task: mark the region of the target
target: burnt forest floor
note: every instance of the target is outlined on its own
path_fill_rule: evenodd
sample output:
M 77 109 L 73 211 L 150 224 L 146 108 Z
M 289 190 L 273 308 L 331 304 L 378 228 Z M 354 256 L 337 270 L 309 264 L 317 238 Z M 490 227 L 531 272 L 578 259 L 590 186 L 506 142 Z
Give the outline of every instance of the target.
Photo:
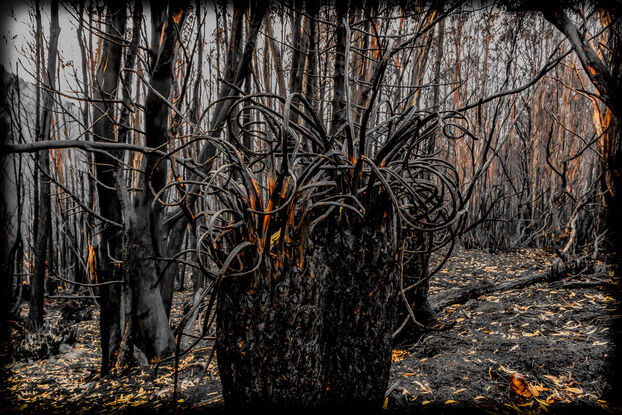
M 394 350 L 386 408 L 390 412 L 461 413 L 466 410 L 482 413 L 615 413 L 605 399 L 613 369 L 610 327 L 613 318 L 617 318 L 616 305 L 608 284 L 580 284 L 585 275 L 552 283 L 540 283 L 487 295 L 441 309 L 438 316 L 444 328 L 428 333 L 411 343 L 403 343 Z M 172 360 L 156 366 L 142 366 L 101 377 L 99 371 L 100 361 L 98 311 L 91 301 L 83 301 L 92 318 L 75 323 L 77 342 L 61 346 L 60 353 L 44 359 L 13 361 L 6 365 L 0 400 L 0 412 L 19 413 L 168 413 L 172 411 L 174 366 Z M 541 250 L 524 250 L 503 254 L 490 254 L 477 250 L 457 249 L 444 267 L 431 281 L 430 297 L 446 290 L 467 287 L 486 281 L 495 283 L 519 277 L 525 272 L 545 272 L 553 257 Z M 177 409 L 179 413 L 222 412 L 224 407 L 215 359 L 206 367 L 211 354 L 211 343 L 201 342 L 191 352 L 179 358 Z M 67 299 L 46 299 L 46 319 L 52 326 L 62 320 L 61 308 Z M 172 321 L 179 321 L 185 304 L 191 301 L 191 292 L 175 292 Z M 13 339 L 21 338 L 20 329 L 13 329 Z M 27 304 L 21 311 L 21 316 L 27 316 Z M 607 282 L 609 275 L 600 278 Z

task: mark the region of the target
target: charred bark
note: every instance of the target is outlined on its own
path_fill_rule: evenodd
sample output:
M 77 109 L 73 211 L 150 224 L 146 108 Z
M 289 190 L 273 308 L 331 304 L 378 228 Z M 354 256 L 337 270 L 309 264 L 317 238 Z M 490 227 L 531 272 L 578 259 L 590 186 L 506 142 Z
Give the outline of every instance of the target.
M 366 407 L 370 404 L 379 407 L 384 397 L 391 363 L 391 338 L 396 309 L 399 278 L 397 263 L 398 246 L 397 239 L 398 229 L 391 213 L 385 218 L 385 211 L 380 208 L 363 220 L 345 214 L 324 220 L 308 239 L 304 250 L 285 258 L 281 268 L 266 259 L 262 268 L 246 277 L 225 277 L 221 283 L 217 305 L 217 347 L 219 371 L 226 403 L 232 409 L 261 406 L 281 409 L 299 407 L 310 408 L 340 405 Z
M 323 396 L 322 388 L 325 371 L 323 362 L 324 350 L 321 339 L 325 321 L 324 315 L 328 268 L 326 264 L 327 253 L 324 247 L 308 246 L 305 252 L 306 258 L 301 269 L 289 260 L 280 271 L 269 264 L 247 277 L 226 278 L 222 281 L 217 306 L 217 347 L 218 365 L 225 401 L 230 409 L 239 409 L 254 406 L 278 407 L 299 406 L 316 406 Z
M 394 342 L 399 343 L 411 343 L 415 341 L 430 328 L 437 324 L 437 316 L 428 299 L 429 287 L 428 267 L 430 255 L 431 241 L 430 235 L 417 233 L 410 236 L 408 243 L 403 264 L 403 286 L 405 290 L 404 296 L 415 317 L 416 322 L 412 321 L 412 317 L 403 299 L 398 306 L 397 324 Z
M 321 405 L 355 407 L 367 410 L 381 407 L 387 385 L 391 362 L 391 341 L 397 309 L 399 281 L 398 260 L 399 232 L 394 213 L 387 200 L 378 200 L 372 211 L 362 222 L 341 220 L 324 230 L 329 258 L 329 270 L 326 306 L 324 310 L 325 327 L 322 340 L 326 342 L 324 358 L 326 368 L 325 395 Z M 338 235 L 333 234 L 336 229 L 342 230 Z
M 93 135 L 95 141 L 116 142 L 114 112 L 114 101 L 116 96 L 122 55 L 122 43 L 117 39 L 125 33 L 125 8 L 122 3 L 113 1 L 108 3 L 106 37 L 103 42 L 102 57 L 98 67 L 94 89 L 95 102 L 93 108 Z M 100 330 L 102 353 L 102 373 L 106 374 L 114 364 L 119 350 L 121 338 L 120 315 L 120 304 L 121 288 L 116 284 L 100 286 Z M 98 151 L 94 157 L 96 168 L 98 201 L 101 215 L 106 218 L 118 223 L 122 223 L 122 208 L 118 193 L 116 192 L 118 168 L 116 159 L 122 159 L 121 151 L 110 151 L 112 157 Z M 121 280 L 120 265 L 114 261 L 122 259 L 122 230 L 105 223 L 97 253 L 97 279 L 101 282 Z
M 338 130 L 346 121 L 346 103 L 347 79 L 346 54 L 348 38 L 347 37 L 347 11 L 348 7 L 347 2 L 337 2 L 336 7 L 337 28 L 335 32 L 336 48 L 334 63 L 333 96 L 331 105 L 332 111 L 332 118 L 330 130 L 331 134 L 335 134 Z
M 163 232 L 164 205 L 160 203 L 154 203 L 154 193 L 158 192 L 166 185 L 168 162 L 155 154 L 147 154 L 145 172 L 134 211 L 128 212 L 126 237 L 128 249 L 125 262 L 129 275 L 135 309 L 138 335 L 146 356 L 150 360 L 163 357 L 173 350 L 173 335 L 168 321 L 171 305 L 176 267 L 168 263 L 160 263 L 157 258 L 169 253 L 166 247 L 178 250 L 183 239 L 183 232 L 169 236 Z M 173 79 L 173 64 L 175 60 L 179 29 L 185 17 L 185 8 L 176 8 L 162 4 L 154 4 L 151 11 L 152 41 L 149 88 L 145 104 L 145 129 L 147 146 L 159 148 L 169 142 L 169 104 L 160 97 L 168 98 L 171 94 Z M 169 237 L 180 243 L 172 244 Z
M 50 170 L 50 158 L 49 151 L 45 150 L 39 153 L 39 194 L 38 217 L 39 221 L 34 250 L 34 273 L 31 283 L 31 297 L 29 314 L 27 324 L 29 328 L 41 327 L 43 323 L 44 286 L 46 270 L 48 266 L 49 246 L 49 238 L 51 238 L 51 198 L 50 181 L 48 177 Z M 58 15 L 58 1 L 54 0 L 51 4 L 50 37 L 48 48 L 48 57 L 46 78 L 48 87 L 43 104 L 43 111 L 41 116 L 42 124 L 41 136 L 37 140 L 49 140 L 51 136 L 52 119 L 52 113 L 54 101 L 53 92 L 56 81 L 56 56 L 60 31 Z
M 137 339 L 143 348 L 148 361 L 167 355 L 173 349 L 173 336 L 160 292 L 156 284 L 158 275 L 153 254 L 151 219 L 148 210 L 138 209 L 126 218 L 129 230 L 126 234 L 126 243 L 127 251 L 124 256 L 125 262 L 124 266 L 127 270 L 130 284 L 132 288 L 132 301 L 137 324 Z

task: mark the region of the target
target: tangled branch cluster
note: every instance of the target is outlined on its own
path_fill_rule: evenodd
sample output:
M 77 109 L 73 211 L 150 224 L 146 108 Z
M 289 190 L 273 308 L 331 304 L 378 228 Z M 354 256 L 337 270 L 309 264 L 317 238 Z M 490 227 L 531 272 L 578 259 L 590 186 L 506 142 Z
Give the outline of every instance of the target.
M 240 278 L 264 268 L 273 270 L 294 265 L 302 268 L 306 245 L 318 225 L 327 219 L 341 216 L 353 226 L 360 226 L 370 216 L 395 215 L 401 240 L 414 232 L 430 236 L 426 245 L 418 248 L 422 254 L 454 242 L 463 204 L 458 186 L 458 175 L 453 166 L 432 154 L 425 154 L 424 143 L 441 135 L 456 139 L 469 135 L 465 118 L 459 113 L 419 112 L 412 108 L 402 114 L 393 114 L 355 138 L 352 120 L 331 135 L 316 110 L 301 94 L 292 94 L 286 99 L 272 94 L 251 94 L 236 99 L 228 114 L 226 140 L 215 137 L 204 137 L 216 150 L 218 163 L 201 183 L 199 194 L 204 203 L 203 224 L 198 227 L 197 249 L 200 268 L 205 272 L 209 269 L 208 261 L 213 261 L 219 269 L 216 274 L 207 272 L 213 281 L 203 290 L 203 298 L 210 296 L 207 304 L 196 303 L 178 326 L 176 359 L 179 359 L 181 335 L 191 315 L 204 306 L 202 335 L 183 354 L 205 336 L 215 317 L 212 312 L 222 278 Z M 176 185 L 182 196 L 174 204 L 179 204 L 189 196 L 188 189 L 199 182 L 187 182 L 186 186 Z
M 391 200 L 391 211 L 385 213 L 397 216 L 402 229 L 434 235 L 432 250 L 437 249 L 453 239 L 453 229 L 460 216 L 461 201 L 456 170 L 445 161 L 423 152 L 423 143 L 441 134 L 458 139 L 469 132 L 455 120 L 463 119 L 460 114 L 450 113 L 445 114 L 418 112 L 412 108 L 404 113 L 394 115 L 366 131 L 365 135 L 355 139 L 351 122 L 331 136 L 310 103 L 301 94 L 292 94 L 286 99 L 270 94 L 252 94 L 238 99 L 230 109 L 227 128 L 228 140 L 211 139 L 221 155 L 222 164 L 212 172 L 203 187 L 203 196 L 207 212 L 199 249 L 213 259 L 220 268 L 219 276 L 237 277 L 257 270 L 264 261 L 272 261 L 276 267 L 283 265 L 285 256 L 302 264 L 305 241 L 319 223 L 332 215 L 348 215 L 361 221 L 374 209 L 383 208 L 375 202 L 384 197 Z

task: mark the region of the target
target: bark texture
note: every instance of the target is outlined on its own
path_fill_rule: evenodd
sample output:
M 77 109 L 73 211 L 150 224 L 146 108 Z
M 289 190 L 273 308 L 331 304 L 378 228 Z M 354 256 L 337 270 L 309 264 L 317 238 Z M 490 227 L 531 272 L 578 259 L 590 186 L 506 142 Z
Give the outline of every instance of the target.
M 102 55 L 98 68 L 94 88 L 93 121 L 93 135 L 95 141 L 116 142 L 113 100 L 116 96 L 122 57 L 122 44 L 117 39 L 125 33 L 125 7 L 118 2 L 108 2 L 106 37 L 102 46 Z M 121 338 L 120 315 L 120 287 L 116 284 L 100 286 L 100 330 L 102 353 L 102 373 L 107 373 L 116 359 L 120 345 Z M 121 203 L 115 188 L 118 184 L 116 178 L 118 167 L 116 160 L 98 151 L 94 156 L 96 167 L 98 201 L 102 217 L 122 224 Z M 121 259 L 122 234 L 121 229 L 105 223 L 101 236 L 97 258 L 97 274 L 98 282 L 121 280 L 120 266 L 114 262 Z M 121 151 L 110 151 L 113 157 L 122 158 Z
M 298 407 L 311 408 L 327 406 L 379 406 L 384 398 L 391 361 L 391 338 L 395 316 L 399 277 L 397 266 L 397 227 L 391 214 L 384 218 L 385 209 L 360 221 L 345 214 L 330 218 L 319 224 L 306 242 L 303 252 L 293 248 L 282 267 L 276 268 L 270 259 L 265 259 L 264 266 L 249 276 L 224 278 L 221 284 L 217 308 L 217 349 L 219 370 L 226 404 L 233 409 L 262 406 L 281 409 Z
M 428 267 L 430 255 L 427 251 L 430 247 L 430 235 L 414 233 L 409 237 L 404 257 L 403 270 L 403 286 L 406 290 L 404 294 L 417 323 L 412 321 L 412 317 L 402 297 L 399 302 L 396 323 L 395 343 L 413 343 L 429 328 L 437 323 L 436 315 L 428 299 L 429 288 Z
M 30 307 L 27 324 L 30 328 L 41 327 L 43 323 L 44 284 L 46 271 L 48 264 L 49 243 L 51 236 L 52 225 L 51 220 L 51 194 L 49 174 L 50 174 L 50 156 L 48 150 L 42 150 L 39 155 L 39 196 L 38 217 L 39 221 L 36 236 L 36 240 L 34 248 L 34 273 L 31 284 L 31 296 Z M 51 139 L 52 115 L 54 100 L 53 92 L 56 81 L 56 56 L 60 31 L 58 12 L 59 2 L 55 0 L 51 2 L 50 17 L 50 35 L 48 49 L 48 57 L 46 78 L 48 90 L 45 95 L 41 117 L 42 125 L 41 135 L 38 141 Z

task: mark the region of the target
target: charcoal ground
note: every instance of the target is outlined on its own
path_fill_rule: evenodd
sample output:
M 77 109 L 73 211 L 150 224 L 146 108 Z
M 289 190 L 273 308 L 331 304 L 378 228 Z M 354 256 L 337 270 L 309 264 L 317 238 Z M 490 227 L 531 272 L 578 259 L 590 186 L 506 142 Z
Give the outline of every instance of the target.
M 610 292 L 612 283 L 606 272 L 595 280 L 593 276 L 571 276 L 555 283 L 540 283 L 517 289 L 493 293 L 439 310 L 441 328 L 395 346 L 385 409 L 391 412 L 456 413 L 468 410 L 493 413 L 546 413 L 571 412 L 614 413 L 606 399 L 613 370 L 610 326 L 613 318 L 619 318 L 615 301 Z M 77 343 L 62 346 L 59 354 L 42 359 L 5 362 L 0 412 L 19 413 L 46 412 L 71 413 L 167 413 L 173 411 L 173 361 L 164 362 L 157 366 L 143 366 L 102 377 L 99 372 L 98 312 L 92 302 L 84 301 L 89 319 L 73 323 L 77 333 Z M 495 283 L 519 277 L 526 272 L 545 272 L 553 257 L 540 250 L 524 250 L 495 255 L 476 250 L 458 249 L 431 282 L 431 298 L 440 293 L 486 281 Z M 215 359 L 206 367 L 211 355 L 211 341 L 202 341 L 189 353 L 180 357 L 176 411 L 181 413 L 222 412 L 224 407 Z M 50 298 L 46 302 L 46 320 L 53 325 L 63 319 L 61 311 L 67 300 Z M 176 292 L 172 321 L 178 321 L 185 305 L 190 301 L 191 292 Z M 527 389 L 517 394 L 510 386 L 513 373 Z M 23 335 L 18 328 L 12 332 L 15 347 Z

